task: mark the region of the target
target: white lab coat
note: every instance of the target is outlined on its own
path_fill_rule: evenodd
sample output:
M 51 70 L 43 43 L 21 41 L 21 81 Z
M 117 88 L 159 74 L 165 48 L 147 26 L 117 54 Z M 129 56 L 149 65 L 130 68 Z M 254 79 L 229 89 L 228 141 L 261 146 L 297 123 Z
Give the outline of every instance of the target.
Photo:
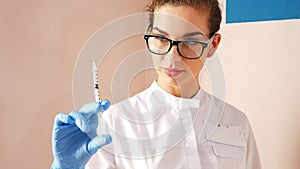
M 126 100 L 112 106 L 105 112 L 100 120 L 99 125 L 98 134 L 104 133 L 108 133 L 112 136 L 113 140 L 111 144 L 99 150 L 90 160 L 86 166 L 87 169 L 113 168 L 130 169 L 189 169 L 260 169 L 261 167 L 258 151 L 252 131 L 247 117 L 240 111 L 228 104 L 207 93 L 202 88 L 192 99 L 178 98 L 168 93 L 159 87 L 155 81 L 149 88 Z

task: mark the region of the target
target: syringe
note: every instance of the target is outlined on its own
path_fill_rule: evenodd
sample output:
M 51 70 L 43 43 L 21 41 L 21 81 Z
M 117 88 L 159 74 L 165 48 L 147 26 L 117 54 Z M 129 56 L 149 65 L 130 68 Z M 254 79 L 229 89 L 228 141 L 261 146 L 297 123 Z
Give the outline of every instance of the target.
M 100 103 L 102 106 L 100 95 L 99 85 L 98 76 L 98 72 L 97 67 L 95 61 L 94 54 L 93 56 L 93 62 L 92 67 L 93 75 L 94 87 L 94 91 L 95 101 Z M 98 113 L 98 117 L 101 118 L 102 118 L 102 113 Z M 100 127 L 104 129 L 104 132 L 106 128 L 105 125 L 104 126 Z
M 101 101 L 100 96 L 99 85 L 98 76 L 98 72 L 97 67 L 95 63 L 94 56 L 93 57 L 93 64 L 92 69 L 93 73 L 94 85 L 94 93 L 96 102 L 100 102 Z

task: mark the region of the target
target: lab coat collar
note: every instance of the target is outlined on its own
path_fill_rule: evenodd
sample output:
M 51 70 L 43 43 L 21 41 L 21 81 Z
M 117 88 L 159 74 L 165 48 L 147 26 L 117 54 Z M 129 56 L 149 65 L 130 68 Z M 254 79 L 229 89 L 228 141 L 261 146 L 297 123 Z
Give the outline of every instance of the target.
M 201 88 L 199 90 L 196 95 L 192 98 L 183 98 L 177 97 L 169 93 L 164 90 L 158 85 L 156 81 L 154 81 L 150 87 L 151 93 L 152 91 L 155 97 L 163 102 L 167 102 L 172 105 L 179 110 L 187 109 L 190 108 L 199 109 L 200 111 L 200 112 L 197 113 L 202 113 L 206 114 L 203 120 L 204 120 L 204 124 L 202 129 L 198 138 L 199 143 L 203 143 L 211 137 L 221 122 L 225 107 L 225 102 L 208 93 Z M 201 107 L 206 107 L 204 106 L 209 106 L 208 112 L 201 112 L 201 111 Z
M 177 97 L 167 92 L 158 85 L 156 81 L 154 81 L 150 87 L 154 95 L 158 99 L 162 101 L 166 101 L 174 106 L 176 105 L 178 106 L 173 108 L 178 108 L 179 110 L 191 108 L 195 108 L 198 109 L 200 105 L 200 97 L 201 89 L 198 91 L 196 95 L 192 98 L 185 98 Z

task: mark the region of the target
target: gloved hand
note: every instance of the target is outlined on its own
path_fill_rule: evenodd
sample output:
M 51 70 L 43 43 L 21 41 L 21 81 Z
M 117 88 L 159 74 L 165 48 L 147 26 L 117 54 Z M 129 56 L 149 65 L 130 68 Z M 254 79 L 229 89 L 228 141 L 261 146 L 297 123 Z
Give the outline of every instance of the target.
M 91 157 L 97 150 L 105 145 L 109 144 L 112 140 L 111 136 L 107 135 L 97 136 L 98 116 L 98 112 L 103 112 L 110 106 L 110 102 L 107 100 L 100 102 L 90 103 L 83 106 L 79 112 L 73 111 L 68 115 L 64 113 L 56 114 L 55 121 L 52 136 L 52 148 L 54 157 L 54 161 L 51 167 L 53 169 L 83 169 Z

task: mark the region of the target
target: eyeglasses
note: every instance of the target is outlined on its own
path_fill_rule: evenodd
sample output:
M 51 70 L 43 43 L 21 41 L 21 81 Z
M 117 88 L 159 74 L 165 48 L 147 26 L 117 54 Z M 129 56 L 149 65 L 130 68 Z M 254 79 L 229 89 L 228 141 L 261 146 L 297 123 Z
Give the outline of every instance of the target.
M 166 54 L 170 51 L 174 44 L 177 48 L 177 52 L 178 50 L 179 55 L 187 59 L 199 59 L 202 55 L 205 48 L 211 43 L 214 38 L 214 36 L 211 37 L 208 42 L 203 42 L 195 40 L 177 40 L 179 41 L 172 40 L 160 35 L 156 35 L 146 34 L 144 36 L 149 51 L 155 54 L 162 55 Z

